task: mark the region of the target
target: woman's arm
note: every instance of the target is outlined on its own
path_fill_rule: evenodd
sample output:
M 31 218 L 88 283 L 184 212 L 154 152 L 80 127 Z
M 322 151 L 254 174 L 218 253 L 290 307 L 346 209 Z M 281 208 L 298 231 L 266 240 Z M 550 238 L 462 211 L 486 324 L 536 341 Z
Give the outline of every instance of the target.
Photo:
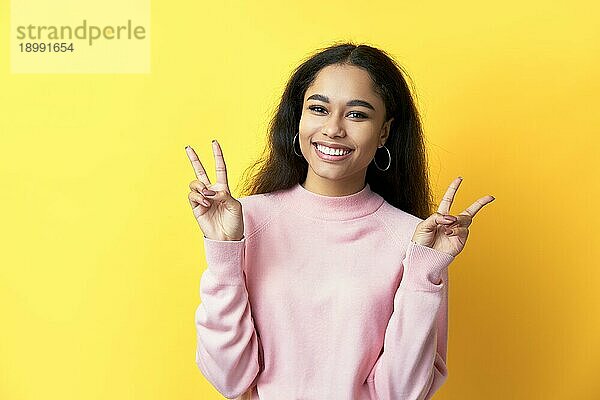
M 228 241 L 212 240 L 204 237 L 204 242 L 207 264 L 207 268 L 201 277 L 200 288 L 201 303 L 195 312 L 195 322 L 197 333 L 196 363 L 203 374 L 225 398 L 235 398 L 243 393 L 252 385 L 260 370 L 259 353 L 259 340 L 255 330 L 246 288 L 243 269 L 245 250 L 245 237 L 238 241 Z
M 453 256 L 416 243 L 411 240 L 402 264 L 404 269 L 402 279 L 394 299 L 394 310 L 386 328 L 383 351 L 373 368 L 366 382 L 373 399 L 384 400 L 429 400 L 446 380 L 448 374 L 446 366 L 448 308 L 448 266 L 454 258 Z

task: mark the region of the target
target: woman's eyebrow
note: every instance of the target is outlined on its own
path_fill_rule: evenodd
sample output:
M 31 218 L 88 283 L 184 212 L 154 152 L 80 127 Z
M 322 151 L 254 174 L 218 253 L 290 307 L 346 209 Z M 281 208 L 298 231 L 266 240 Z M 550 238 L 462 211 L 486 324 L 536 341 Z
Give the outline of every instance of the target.
M 371 104 L 366 101 L 358 99 L 354 99 L 349 101 L 345 104 L 348 106 L 362 106 L 371 109 L 375 112 L 375 109 Z M 307 98 L 307 101 L 312 99 L 315 100 L 323 101 L 324 102 L 329 103 L 329 98 L 326 96 L 319 94 L 314 94 Z

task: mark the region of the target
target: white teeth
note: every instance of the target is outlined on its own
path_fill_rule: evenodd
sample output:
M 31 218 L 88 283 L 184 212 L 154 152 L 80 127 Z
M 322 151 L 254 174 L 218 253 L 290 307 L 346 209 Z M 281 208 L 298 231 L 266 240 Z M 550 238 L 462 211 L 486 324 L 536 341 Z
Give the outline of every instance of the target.
M 316 145 L 317 147 L 320 152 L 330 155 L 345 155 L 351 152 L 351 150 L 334 149 L 318 144 Z

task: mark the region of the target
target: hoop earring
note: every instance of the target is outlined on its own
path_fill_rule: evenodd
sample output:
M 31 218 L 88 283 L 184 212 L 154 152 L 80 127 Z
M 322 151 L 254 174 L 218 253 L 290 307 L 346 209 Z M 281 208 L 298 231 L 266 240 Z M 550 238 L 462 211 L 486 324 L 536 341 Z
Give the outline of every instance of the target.
M 294 137 L 292 146 L 293 148 L 294 153 L 298 156 L 304 158 L 302 154 L 298 154 L 296 151 L 296 147 L 295 142 L 296 144 L 296 138 L 298 137 L 299 133 L 299 131 Z
M 377 164 L 375 157 L 373 158 L 373 162 L 374 162 L 377 169 L 381 171 L 385 171 L 388 170 L 391 164 L 391 155 L 389 150 L 385 145 L 381 146 L 386 150 L 388 155 L 389 161 L 387 167 L 384 169 L 380 168 Z M 380 148 L 382 147 L 378 147 L 378 149 Z

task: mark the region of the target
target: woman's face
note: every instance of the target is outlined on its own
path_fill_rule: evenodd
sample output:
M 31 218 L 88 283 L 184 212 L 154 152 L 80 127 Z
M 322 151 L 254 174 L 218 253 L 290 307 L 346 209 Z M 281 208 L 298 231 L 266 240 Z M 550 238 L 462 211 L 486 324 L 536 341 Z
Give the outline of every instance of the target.
M 386 142 L 389 132 L 389 128 L 393 119 L 385 121 L 385 104 L 372 88 L 372 80 L 366 71 L 357 67 L 344 65 L 331 65 L 321 69 L 314 82 L 307 90 L 304 97 L 302 113 L 299 126 L 299 141 L 302 152 L 309 165 L 307 177 L 304 186 L 311 191 L 328 195 L 343 195 L 353 193 L 364 187 L 367 167 L 372 160 L 378 147 Z

